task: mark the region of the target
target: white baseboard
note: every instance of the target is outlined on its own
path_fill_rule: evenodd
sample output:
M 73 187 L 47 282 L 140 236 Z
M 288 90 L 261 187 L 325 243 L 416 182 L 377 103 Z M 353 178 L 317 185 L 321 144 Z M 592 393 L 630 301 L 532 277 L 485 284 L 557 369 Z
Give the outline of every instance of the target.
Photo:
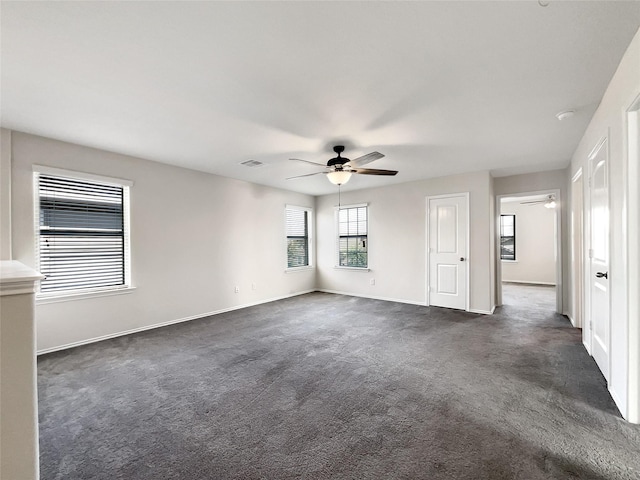
M 393 298 L 368 295 L 345 292 L 326 289 L 319 289 L 316 291 L 327 293 L 364 298 L 408 304 L 422 306 L 429 306 L 424 302 L 420 302 L 403 299 L 399 299 Z M 496 307 L 494 305 L 490 311 L 486 310 L 472 309 L 467 310 L 468 312 L 482 314 L 486 315 L 490 315 L 494 313 Z
M 495 312 L 496 306 L 494 306 L 489 310 L 471 309 L 467 310 L 471 313 L 474 313 L 486 315 L 491 315 Z
M 550 286 L 556 286 L 556 284 L 551 282 L 542 282 L 530 281 L 508 280 L 504 279 L 503 278 L 502 283 L 511 283 L 527 285 L 531 285 Z
M 562 314 L 567 317 L 570 321 L 572 325 L 574 328 L 578 328 L 576 324 L 576 322 L 573 317 L 569 312 L 564 313 Z
M 286 295 L 227 308 L 167 321 L 123 331 L 83 340 L 78 341 L 58 346 L 48 348 L 37 351 L 37 355 L 41 355 L 84 345 L 98 342 L 109 339 L 167 326 L 206 317 L 267 303 L 313 292 L 318 290 L 312 289 Z
M 425 306 L 425 302 L 419 302 L 403 299 L 399 299 L 384 297 L 375 296 L 360 294 L 339 291 L 324 289 L 317 289 L 316 291 L 327 293 L 358 297 L 363 298 L 386 301 L 408 304 L 414 305 Z
M 611 385 L 608 385 L 608 390 L 623 418 L 628 421 L 628 418 L 627 405 L 622 402 L 620 397 L 616 391 L 612 388 L 611 389 Z

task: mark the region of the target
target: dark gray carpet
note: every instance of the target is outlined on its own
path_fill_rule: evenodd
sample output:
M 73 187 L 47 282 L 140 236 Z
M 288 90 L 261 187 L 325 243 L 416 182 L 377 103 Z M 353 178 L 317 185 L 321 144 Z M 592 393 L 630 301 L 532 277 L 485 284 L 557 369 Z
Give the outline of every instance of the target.
M 515 306 L 534 307 L 541 310 L 556 311 L 556 295 L 555 286 L 537 285 L 502 282 L 502 301 L 504 305 Z
M 580 334 L 564 317 L 536 308 L 505 306 L 490 316 L 320 293 L 314 293 L 40 357 L 39 366 L 41 469 L 43 479 L 476 479 L 640 479 L 640 427 L 622 421 L 594 363 L 581 346 Z

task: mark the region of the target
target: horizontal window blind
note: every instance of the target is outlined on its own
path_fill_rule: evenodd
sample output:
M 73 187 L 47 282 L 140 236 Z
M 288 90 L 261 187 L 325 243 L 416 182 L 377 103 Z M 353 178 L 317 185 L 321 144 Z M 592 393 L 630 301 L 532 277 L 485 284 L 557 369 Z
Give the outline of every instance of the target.
M 338 211 L 338 230 L 339 232 L 338 245 L 339 266 L 366 268 L 368 265 L 368 227 L 367 206 L 360 207 L 343 208 Z
M 41 293 L 92 289 L 125 285 L 124 187 L 120 186 L 103 184 L 85 180 L 40 174 L 38 180 L 39 204 L 39 249 L 40 269 L 46 278 L 41 281 Z
M 308 211 L 299 209 L 286 209 L 286 225 L 287 247 L 287 264 L 288 268 L 300 267 L 309 265 L 309 240 Z
M 501 215 L 500 222 L 501 260 L 516 260 L 515 221 L 515 215 L 511 214 Z

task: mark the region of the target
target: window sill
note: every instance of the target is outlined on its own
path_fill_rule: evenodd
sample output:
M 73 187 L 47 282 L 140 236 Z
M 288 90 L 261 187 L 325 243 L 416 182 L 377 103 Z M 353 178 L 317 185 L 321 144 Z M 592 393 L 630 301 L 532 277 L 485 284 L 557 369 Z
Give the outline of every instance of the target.
M 341 270 L 357 271 L 362 272 L 370 272 L 370 268 L 366 267 L 358 267 L 338 266 L 334 266 L 334 269 Z
M 36 294 L 36 305 L 55 303 L 94 298 L 109 296 L 128 294 L 133 292 L 137 287 L 123 287 L 121 288 L 117 288 L 105 290 L 101 290 L 61 294 Z
M 315 269 L 315 267 L 313 266 L 304 266 L 302 267 L 297 267 L 287 268 L 285 269 L 285 273 L 296 273 L 300 272 L 311 271 Z

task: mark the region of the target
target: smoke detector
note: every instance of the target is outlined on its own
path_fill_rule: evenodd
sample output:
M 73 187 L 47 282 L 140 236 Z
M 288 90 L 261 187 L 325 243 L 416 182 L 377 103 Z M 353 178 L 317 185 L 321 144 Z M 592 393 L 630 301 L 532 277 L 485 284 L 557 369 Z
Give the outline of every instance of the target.
M 575 115 L 575 111 L 573 110 L 565 110 L 567 111 L 563 111 L 556 114 L 556 118 L 561 121 L 572 117 Z
M 264 164 L 264 163 L 259 161 L 253 160 L 248 160 L 244 162 L 240 162 L 242 163 L 240 164 L 248 167 L 256 167 L 263 166 Z

